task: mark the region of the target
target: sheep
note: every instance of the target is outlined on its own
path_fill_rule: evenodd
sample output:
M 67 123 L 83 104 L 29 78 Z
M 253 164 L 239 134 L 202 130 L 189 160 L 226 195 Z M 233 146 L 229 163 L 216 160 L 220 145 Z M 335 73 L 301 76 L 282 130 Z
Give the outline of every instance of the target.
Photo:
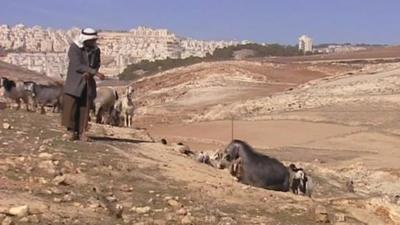
M 95 112 L 94 112 L 96 119 L 96 123 L 112 123 L 110 120 L 110 115 L 112 115 L 112 111 L 115 104 L 118 99 L 118 94 L 116 90 L 110 87 L 100 87 L 102 88 L 97 88 L 97 96 L 94 101 L 95 108 Z
M 2 77 L 0 79 L 0 88 L 3 87 L 4 89 L 4 95 L 5 97 L 15 101 L 17 104 L 17 108 L 15 109 L 19 110 L 21 106 L 21 99 L 24 103 L 27 111 L 31 111 L 29 109 L 29 93 L 25 90 L 24 86 L 24 82 L 9 80 L 8 78 Z

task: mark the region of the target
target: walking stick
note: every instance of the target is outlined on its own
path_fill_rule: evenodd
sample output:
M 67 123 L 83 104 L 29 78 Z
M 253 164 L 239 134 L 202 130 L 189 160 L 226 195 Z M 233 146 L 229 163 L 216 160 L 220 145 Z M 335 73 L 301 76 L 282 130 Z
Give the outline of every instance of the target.
M 83 137 L 87 139 L 86 134 L 87 130 L 88 132 L 88 127 L 90 107 L 89 87 L 89 78 L 86 78 L 86 104 L 85 111 L 83 117 L 84 115 L 83 127 L 84 125 L 81 135 L 81 137 Z

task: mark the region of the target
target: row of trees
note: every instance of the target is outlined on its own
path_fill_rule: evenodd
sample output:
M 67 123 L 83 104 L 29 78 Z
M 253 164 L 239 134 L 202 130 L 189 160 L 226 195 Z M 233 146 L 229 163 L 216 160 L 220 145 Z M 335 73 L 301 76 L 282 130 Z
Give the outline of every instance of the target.
M 254 43 L 241 45 L 231 46 L 223 48 L 219 48 L 214 51 L 213 54 L 208 54 L 204 57 L 190 57 L 183 59 L 174 59 L 168 58 L 166 59 L 153 61 L 143 60 L 138 63 L 133 64 L 129 65 L 122 73 L 118 75 L 120 80 L 135 80 L 145 76 L 153 75 L 153 74 L 167 70 L 178 67 L 191 65 L 202 62 L 220 61 L 225 60 L 230 60 L 234 58 L 236 52 L 243 50 L 249 50 L 253 53 L 251 55 L 247 55 L 247 57 L 258 57 L 281 56 L 296 56 L 302 54 L 296 46 L 287 46 L 276 44 L 265 45 L 255 44 Z

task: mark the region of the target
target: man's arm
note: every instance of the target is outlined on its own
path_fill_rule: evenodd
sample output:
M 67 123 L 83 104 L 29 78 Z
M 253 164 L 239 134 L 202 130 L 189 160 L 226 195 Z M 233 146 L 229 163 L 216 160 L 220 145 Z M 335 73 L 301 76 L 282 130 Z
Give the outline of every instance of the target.
M 94 59 L 95 63 L 94 67 L 95 65 L 96 72 L 95 76 L 97 76 L 100 80 L 104 80 L 105 79 L 105 75 L 99 72 L 98 72 L 101 65 L 101 53 L 100 48 L 97 47 L 95 51 L 96 51 L 95 53 L 95 57 Z
M 77 48 L 75 48 L 71 46 L 68 52 L 69 62 L 71 65 L 76 71 L 77 72 L 83 74 L 88 73 L 92 75 L 95 75 L 97 72 L 97 70 L 92 68 L 91 67 L 81 63 L 79 59 L 80 59 L 80 53 Z

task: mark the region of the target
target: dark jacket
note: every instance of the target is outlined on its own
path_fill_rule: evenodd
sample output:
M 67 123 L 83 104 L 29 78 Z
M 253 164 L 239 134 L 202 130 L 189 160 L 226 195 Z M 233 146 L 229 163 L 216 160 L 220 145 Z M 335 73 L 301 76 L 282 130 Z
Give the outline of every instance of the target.
M 100 66 L 100 49 L 96 48 L 90 51 L 89 51 L 84 48 L 80 48 L 74 43 L 72 43 L 68 51 L 69 63 L 68 69 L 67 76 L 64 87 L 64 93 L 77 97 L 83 96 L 81 95 L 86 86 L 86 80 L 83 75 L 84 73 L 88 73 L 93 76 L 88 79 L 88 84 L 89 88 L 88 92 L 90 100 L 96 98 L 96 83 L 93 77 L 97 72 Z

